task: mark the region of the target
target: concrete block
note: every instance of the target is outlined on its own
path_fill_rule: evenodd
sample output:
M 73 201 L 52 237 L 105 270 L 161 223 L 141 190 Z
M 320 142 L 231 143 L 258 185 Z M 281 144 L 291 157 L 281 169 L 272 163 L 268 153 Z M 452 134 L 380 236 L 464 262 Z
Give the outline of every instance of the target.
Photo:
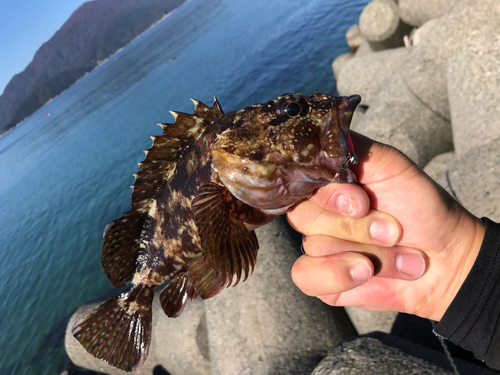
M 346 341 L 332 350 L 328 355 L 313 371 L 311 375 L 341 375 L 390 374 L 407 375 L 414 374 L 441 375 L 454 373 L 449 360 L 444 353 L 395 336 L 379 332 L 374 332 L 367 335 L 357 337 Z M 490 375 L 496 372 L 453 357 L 454 364 L 460 374 Z
M 260 246 L 255 272 L 248 280 L 234 288 L 230 288 L 213 298 L 205 301 L 212 373 L 220 375 L 229 374 L 309 374 L 331 348 L 345 338 L 354 335 L 355 331 L 343 308 L 330 307 L 316 298 L 304 295 L 292 282 L 290 272 L 293 263 L 299 255 L 300 237 L 298 241 L 293 240 L 286 225 L 285 219 L 282 217 L 257 230 Z
M 156 363 L 161 364 L 171 375 L 210 375 L 210 362 L 204 303 L 199 297 L 187 305 L 182 315 L 175 319 L 167 317 L 164 313 L 159 302 L 159 292 L 155 298 L 155 306 L 153 325 L 153 334 L 152 341 L 154 341 Z
M 493 25 L 498 28 L 498 20 L 500 16 L 500 3 L 496 0 L 484 0 L 479 2 L 475 0 L 461 0 L 456 3 L 444 17 L 429 32 L 428 36 L 419 44 L 411 48 L 411 54 L 399 71 L 408 87 L 418 99 L 438 116 L 450 121 L 450 115 L 447 82 L 448 61 L 454 50 L 462 44 L 465 38 L 471 31 L 480 29 L 486 25 Z
M 399 13 L 402 20 L 407 24 L 419 27 L 429 20 L 440 17 L 448 12 L 455 0 L 422 0 L 418 1 L 412 0 L 399 0 Z
M 134 374 L 145 375 L 151 375 L 155 367 L 160 364 L 173 375 L 182 374 L 210 374 L 206 330 L 202 300 L 196 300 L 188 304 L 182 315 L 175 319 L 170 319 L 162 311 L 157 292 L 153 305 L 153 328 L 151 344 L 148 358 L 140 371 Z M 98 303 L 81 306 L 71 317 L 66 330 L 65 341 L 66 351 L 73 362 L 78 366 L 112 375 L 122 375 L 130 373 L 118 369 L 101 360 L 97 359 L 87 352 L 84 348 L 71 334 L 71 328 L 78 319 L 85 313 L 96 307 Z
M 333 73 L 336 79 L 338 79 L 340 72 L 348 61 L 352 58 L 353 54 L 351 53 L 347 53 L 339 55 L 335 58 L 332 64 L 332 67 Z
M 500 17 L 500 2 L 493 0 L 478 2 L 471 0 L 461 0 L 429 31 L 428 36 L 419 44 L 409 49 L 409 56 L 372 102 L 369 109 L 363 117 L 358 126 L 361 132 L 380 141 L 394 145 L 413 159 L 418 165 L 423 166 L 433 157 L 453 149 L 450 122 L 451 117 L 449 105 L 447 75 L 448 63 L 453 53 L 473 30 L 480 30 L 490 25 L 497 25 Z M 348 73 L 348 63 L 338 79 L 342 82 L 342 75 Z M 463 107 L 469 107 L 463 103 Z
M 363 104 L 360 104 L 356 109 L 356 111 L 354 111 L 353 116 L 351 122 L 350 129 L 355 131 L 357 132 L 361 132 L 358 127 L 358 126 L 365 114 L 368 107 Z M 362 101 L 363 103 L 363 98 Z
M 363 10 L 360 17 L 359 26 L 362 34 L 370 43 L 374 50 L 381 50 L 391 48 L 400 47 L 404 45 L 403 37 L 411 31 L 411 27 L 402 21 L 399 16 L 399 7 L 391 0 L 374 0 L 367 5 Z
M 394 322 L 398 313 L 390 311 L 372 311 L 357 307 L 345 307 L 346 312 L 357 331 L 360 335 L 375 331 L 390 333 Z
M 361 44 L 362 42 L 362 35 L 360 30 L 359 25 L 354 25 L 349 28 L 345 34 L 345 37 L 348 45 L 352 53 L 355 53 Z
M 461 157 L 469 151 L 481 145 L 488 143 L 491 139 L 500 137 L 500 15 L 496 23 L 486 23 L 482 27 L 471 30 L 460 45 L 455 50 L 449 61 L 447 78 L 448 82 L 448 90 L 455 148 L 457 155 Z
M 481 145 L 471 150 L 461 157 L 448 171 L 448 175 L 451 187 L 455 196 L 462 205 L 478 217 L 487 216 L 493 221 L 500 222 L 500 191 L 499 187 L 500 175 L 500 138 L 497 138 L 484 145 Z
M 363 105 L 371 105 L 374 99 L 383 87 L 387 79 L 391 78 L 410 54 L 410 48 L 401 47 L 399 48 L 376 52 L 368 55 L 351 59 L 346 61 L 340 73 L 337 77 L 337 89 L 341 95 L 351 95 L 354 93 L 361 95 Z
M 353 375 L 376 374 L 397 374 L 401 375 L 410 374 L 436 374 L 434 375 L 454 374 L 450 371 L 446 371 L 442 368 L 431 364 L 419 358 L 408 355 L 371 337 L 360 337 L 353 340 L 343 343 L 333 350 L 310 375 L 331 375 L 346 374 Z
M 356 127 L 362 134 L 384 143 L 392 145 L 399 149 L 412 159 L 416 164 L 422 167 L 435 156 L 453 149 L 451 124 L 445 119 L 439 116 L 420 101 L 415 96 L 402 79 L 400 75 L 396 75 L 391 79 L 386 81 L 387 83 L 374 100 Z
M 440 22 L 440 18 L 434 18 L 424 23 L 424 24 L 417 28 L 412 31 L 409 38 L 409 44 L 410 46 L 414 46 L 420 44 L 421 42 L 434 27 Z
M 367 38 L 362 37 L 362 41 L 360 45 L 354 55 L 354 57 L 359 57 L 367 55 L 372 53 L 376 51 L 375 50 L 366 39 Z

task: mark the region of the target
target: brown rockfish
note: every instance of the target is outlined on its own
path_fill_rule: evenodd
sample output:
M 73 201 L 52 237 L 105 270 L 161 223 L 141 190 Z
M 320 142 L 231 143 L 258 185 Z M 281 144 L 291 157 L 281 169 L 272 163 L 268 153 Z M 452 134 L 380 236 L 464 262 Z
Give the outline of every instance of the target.
M 216 98 L 211 108 L 194 99 L 194 114 L 171 112 L 176 120 L 173 124 L 162 124 L 163 135 L 152 137 L 153 144 L 139 168 L 133 188 L 131 210 L 105 227 L 101 266 L 115 288 L 128 286 L 123 292 L 109 299 L 81 318 L 72 329 L 73 334 L 91 354 L 125 371 L 138 370 L 147 358 L 151 336 L 153 296 L 156 286 L 169 282 L 160 294 L 161 306 L 168 317 L 178 317 L 188 301 L 200 296 L 204 299 L 212 297 L 225 288 L 247 278 L 256 263 L 258 244 L 254 229 L 285 213 L 293 205 L 311 196 L 316 189 L 332 182 L 355 182 L 355 177 L 348 166 L 356 160 L 349 134 L 349 128 L 353 112 L 360 100 L 360 96 L 336 97 L 318 93 L 308 96 L 291 92 L 264 103 L 256 104 L 224 114 Z

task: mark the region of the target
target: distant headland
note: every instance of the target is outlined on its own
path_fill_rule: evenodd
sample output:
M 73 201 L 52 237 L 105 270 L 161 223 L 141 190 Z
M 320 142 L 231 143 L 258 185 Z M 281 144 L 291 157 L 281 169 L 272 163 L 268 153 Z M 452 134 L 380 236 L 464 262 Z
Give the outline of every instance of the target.
M 37 50 L 33 59 L 23 72 L 15 75 L 9 82 L 0 98 L 0 136 L 7 132 L 96 67 L 114 53 L 125 46 L 155 23 L 187 0 L 95 0 L 86 2 L 78 8 L 54 35 Z

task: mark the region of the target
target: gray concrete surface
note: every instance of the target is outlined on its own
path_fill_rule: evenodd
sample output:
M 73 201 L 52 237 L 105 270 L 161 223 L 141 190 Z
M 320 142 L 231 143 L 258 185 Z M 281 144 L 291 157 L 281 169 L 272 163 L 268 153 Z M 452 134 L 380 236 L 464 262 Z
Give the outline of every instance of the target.
M 210 374 L 210 356 L 209 352 L 204 301 L 198 298 L 187 305 L 182 315 L 174 319 L 166 317 L 160 305 L 157 297 L 154 314 L 155 313 L 156 318 L 153 322 L 153 337 L 156 362 L 161 365 L 173 375 L 206 375 Z
M 385 375 L 389 374 L 408 375 L 413 374 L 441 375 L 454 373 L 449 360 L 444 353 L 414 343 L 398 337 L 380 332 L 374 332 L 344 342 L 333 349 L 323 361 L 317 366 L 311 375 L 355 375 L 376 374 Z M 453 358 L 454 363 L 460 374 L 489 375 L 496 372 Z
M 382 49 L 399 47 L 404 45 L 403 37 L 411 31 L 411 27 L 402 21 L 399 16 L 399 9 L 396 3 L 391 0 L 374 0 L 367 5 L 363 10 L 361 14 L 359 24 L 360 30 L 363 36 L 370 44 L 373 50 L 382 50 Z
M 350 127 L 351 130 L 359 132 L 360 131 L 358 127 L 359 124 L 363 118 L 366 112 L 367 108 L 364 103 L 362 98 L 361 102 L 356 109 L 353 114 Z
M 409 56 L 375 98 L 361 121 L 358 127 L 364 134 L 380 141 L 394 145 L 409 156 L 420 166 L 424 166 L 435 156 L 453 149 L 452 130 L 450 124 L 451 119 L 448 92 L 448 63 L 453 53 L 463 42 L 471 32 L 496 25 L 500 16 L 500 2 L 489 0 L 478 2 L 471 0 L 462 0 L 456 4 L 429 32 L 427 37 L 418 45 L 410 48 Z M 344 66 L 343 73 L 347 74 L 349 64 L 354 64 L 356 56 Z M 466 94 L 454 91 L 453 95 Z M 338 80 L 342 82 L 342 71 Z M 462 102 L 462 109 L 467 106 Z
M 309 374 L 331 348 L 348 336 L 354 335 L 355 331 L 342 308 L 334 308 L 326 305 L 316 298 L 304 295 L 292 282 L 290 272 L 293 263 L 300 254 L 298 250 L 300 243 L 292 240 L 282 217 L 257 230 L 260 246 L 255 272 L 246 282 L 234 288 L 230 288 L 214 298 L 206 301 L 208 333 L 212 373 L 220 375 L 228 374 Z
M 401 19 L 408 24 L 418 27 L 422 25 L 426 22 L 432 19 L 437 18 L 447 13 L 455 0 L 421 0 L 417 1 L 413 0 L 399 0 L 399 11 Z
M 461 0 L 456 3 L 447 14 L 442 17 L 440 22 L 430 30 L 428 37 L 416 46 L 411 48 L 411 55 L 399 71 L 405 83 L 414 96 L 438 116 L 450 121 L 450 115 L 447 80 L 448 62 L 456 48 L 462 45 L 466 37 L 472 32 L 488 25 L 498 28 L 498 20 L 500 16 L 500 2 L 496 0 L 484 0 L 479 2 L 475 0 Z
M 472 29 L 464 39 L 461 45 L 455 49 L 448 63 L 447 85 L 450 104 L 450 109 L 453 126 L 453 136 L 456 153 L 460 157 L 474 148 L 487 143 L 492 139 L 500 137 L 500 11 L 496 22 L 485 23 L 482 27 Z
M 354 57 L 359 57 L 364 56 L 370 54 L 375 51 L 375 50 L 366 39 L 367 38 L 362 37 L 362 41 L 356 52 L 355 51 Z
M 391 79 L 410 54 L 410 49 L 405 47 L 390 49 L 376 52 L 360 57 L 349 59 L 345 62 L 337 76 L 337 90 L 342 95 L 352 95 L 353 92 L 361 95 L 363 105 L 371 105 L 377 95 L 382 89 L 387 79 Z
M 396 312 L 372 311 L 357 307 L 345 307 L 346 312 L 359 335 L 375 331 L 390 333 L 394 322 L 398 313 Z
M 340 55 L 336 57 L 332 63 L 332 68 L 334 76 L 338 79 L 340 73 L 348 61 L 353 57 L 353 53 L 346 53 Z
M 422 25 L 411 32 L 409 38 L 409 43 L 412 47 L 413 46 L 420 44 L 421 42 L 434 27 L 440 22 L 440 18 L 437 18 L 429 20 Z
M 360 30 L 359 25 L 354 25 L 349 28 L 345 34 L 345 37 L 348 45 L 352 53 L 355 53 L 361 44 L 362 42 L 362 35 Z
M 407 355 L 396 348 L 389 346 L 374 338 L 368 337 L 359 337 L 351 341 L 344 342 L 333 350 L 328 355 L 312 373 L 312 375 L 355 375 L 378 374 L 384 375 L 391 374 L 398 374 L 402 375 L 409 374 L 433 374 L 438 375 L 453 374 L 453 372 L 431 364 L 419 358 Z
M 448 175 L 450 184 L 462 205 L 478 217 L 487 216 L 492 220 L 500 223 L 500 138 L 496 138 L 488 143 L 477 147 L 471 150 L 460 158 L 448 171 Z
M 356 130 L 371 138 L 394 146 L 406 154 L 417 164 L 422 167 L 436 155 L 453 150 L 451 124 L 446 120 L 439 116 L 418 100 L 398 74 L 391 79 L 386 81 L 387 83 L 374 100 L 362 118 L 356 126 Z

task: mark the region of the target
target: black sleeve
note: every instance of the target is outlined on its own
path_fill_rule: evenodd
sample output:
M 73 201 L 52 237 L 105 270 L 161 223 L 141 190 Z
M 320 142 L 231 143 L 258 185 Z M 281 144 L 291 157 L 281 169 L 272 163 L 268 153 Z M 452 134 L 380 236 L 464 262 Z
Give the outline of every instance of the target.
M 483 361 L 491 368 L 500 369 L 500 225 L 486 218 L 482 218 L 486 225 L 486 232 L 477 258 L 467 278 L 441 320 L 433 329 L 436 334 L 467 350 L 472 351 L 475 357 Z

